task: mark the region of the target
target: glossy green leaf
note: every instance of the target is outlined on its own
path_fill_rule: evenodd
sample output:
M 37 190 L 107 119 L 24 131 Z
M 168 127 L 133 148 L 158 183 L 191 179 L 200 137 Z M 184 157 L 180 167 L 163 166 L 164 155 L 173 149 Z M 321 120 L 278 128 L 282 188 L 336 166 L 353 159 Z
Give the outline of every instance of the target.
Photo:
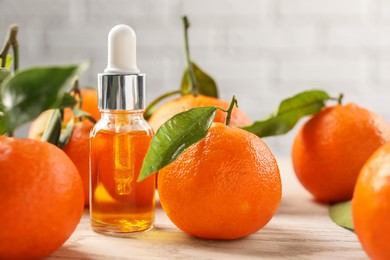
M 345 201 L 347 202 L 343 202 L 332 205 L 329 208 L 329 213 L 330 217 L 336 224 L 349 230 L 354 231 L 353 221 L 352 216 L 352 205 L 351 201 Z
M 212 77 L 202 70 L 194 63 L 192 61 L 193 70 L 194 68 L 195 75 L 198 85 L 198 89 L 197 93 L 204 95 L 218 98 L 218 91 L 216 83 Z M 186 95 L 192 93 L 192 87 L 189 81 L 189 72 L 188 67 L 184 72 L 182 77 L 181 86 L 181 93 L 182 95 Z
M 314 114 L 320 111 L 325 105 L 325 101 L 330 99 L 329 95 L 325 92 L 321 90 L 311 90 L 302 92 L 290 98 L 285 99 L 280 105 L 277 112 L 262 120 L 254 122 L 253 124 L 242 128 L 243 129 L 253 133 L 260 137 L 281 135 L 286 133 L 291 130 L 300 119 L 305 116 Z
M 71 85 L 70 82 L 80 71 L 85 68 L 85 63 L 80 66 L 76 65 L 60 67 L 36 67 L 23 70 L 16 72 L 13 77 L 9 77 L 0 84 L 1 96 L 4 109 L 6 126 L 8 131 L 12 132 L 21 125 L 34 119 L 45 110 L 60 104 L 66 88 Z
M 47 126 L 42 135 L 41 140 L 44 141 L 57 145 L 60 135 L 62 127 L 62 117 L 61 113 L 59 109 L 52 109 L 51 111 L 50 109 L 50 114 L 48 126 Z
M 217 107 L 210 106 L 206 107 L 194 108 L 176 115 L 161 126 L 153 138 L 145 158 L 138 181 L 141 181 L 164 167 L 173 161 L 188 147 L 205 137 L 216 115 Z
M 174 95 L 180 94 L 181 93 L 180 90 L 175 90 L 177 91 L 172 91 L 162 95 L 158 97 L 149 104 L 146 109 L 144 113 L 144 117 L 147 121 L 151 116 L 154 112 L 155 112 L 158 107 L 158 104 L 163 100 Z

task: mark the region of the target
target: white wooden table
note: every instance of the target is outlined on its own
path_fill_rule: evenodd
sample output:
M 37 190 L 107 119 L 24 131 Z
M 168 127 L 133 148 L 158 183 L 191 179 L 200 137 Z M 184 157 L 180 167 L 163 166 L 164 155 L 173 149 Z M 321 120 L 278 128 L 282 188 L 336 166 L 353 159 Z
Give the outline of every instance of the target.
M 157 208 L 155 226 L 153 230 L 143 233 L 137 233 L 129 238 L 119 238 L 104 236 L 93 232 L 89 226 L 89 217 L 87 209 L 77 229 L 65 244 L 46 259 L 154 259 L 158 258 L 167 259 L 239 259 L 260 258 L 264 259 L 271 258 L 276 259 L 280 258 L 291 259 L 368 259 L 360 245 L 355 234 L 334 224 L 328 216 L 328 207 L 314 202 L 311 197 L 296 180 L 289 158 L 278 159 L 283 185 L 283 196 L 281 205 L 277 213 L 267 226 L 258 232 L 245 238 L 231 241 L 204 240 L 189 236 L 178 229 L 168 218 L 159 205 Z

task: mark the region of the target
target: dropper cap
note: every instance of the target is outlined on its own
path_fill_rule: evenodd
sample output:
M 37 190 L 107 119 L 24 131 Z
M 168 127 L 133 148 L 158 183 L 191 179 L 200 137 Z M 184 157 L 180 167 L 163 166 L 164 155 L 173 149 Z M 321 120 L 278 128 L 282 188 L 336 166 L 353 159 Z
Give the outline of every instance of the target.
M 107 67 L 104 72 L 107 73 L 113 73 L 136 74 L 140 72 L 137 66 L 136 55 L 136 34 L 132 28 L 126 25 L 121 24 L 114 27 L 110 30 L 108 37 L 108 63 Z
M 108 35 L 108 63 L 104 73 L 98 75 L 99 105 L 99 109 L 104 110 L 143 110 L 145 107 L 145 74 L 140 74 L 140 71 L 137 66 L 136 57 L 136 35 L 133 29 L 127 25 L 120 24 L 111 29 Z

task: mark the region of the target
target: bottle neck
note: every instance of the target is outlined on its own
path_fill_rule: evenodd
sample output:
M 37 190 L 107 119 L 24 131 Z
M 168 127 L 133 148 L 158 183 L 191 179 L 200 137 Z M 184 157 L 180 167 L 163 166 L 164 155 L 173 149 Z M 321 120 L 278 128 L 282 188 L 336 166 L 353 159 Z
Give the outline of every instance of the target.
M 107 115 L 115 115 L 119 114 L 121 115 L 125 114 L 134 115 L 140 115 L 142 116 L 145 110 L 100 110 L 100 112 L 102 116 Z
M 144 118 L 143 115 L 144 110 L 101 110 L 101 117 L 95 126 L 92 135 L 96 134 L 98 131 L 103 130 L 111 132 L 122 133 L 128 133 L 138 131 L 145 132 L 149 135 L 153 135 L 153 131 Z
M 144 110 L 101 110 L 101 119 L 108 120 L 110 120 L 121 117 L 119 118 L 138 119 L 143 119 L 143 116 Z

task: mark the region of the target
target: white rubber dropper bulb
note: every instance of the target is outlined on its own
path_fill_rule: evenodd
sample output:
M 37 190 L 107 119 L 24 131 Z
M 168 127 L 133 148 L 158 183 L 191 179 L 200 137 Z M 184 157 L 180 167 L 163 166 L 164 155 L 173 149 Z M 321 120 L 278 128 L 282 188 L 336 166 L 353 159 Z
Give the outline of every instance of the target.
M 121 24 L 116 26 L 111 29 L 108 35 L 108 63 L 106 68 L 104 71 L 105 73 L 120 74 L 138 74 L 140 71 L 137 66 L 136 57 L 136 35 L 133 29 L 127 25 Z

